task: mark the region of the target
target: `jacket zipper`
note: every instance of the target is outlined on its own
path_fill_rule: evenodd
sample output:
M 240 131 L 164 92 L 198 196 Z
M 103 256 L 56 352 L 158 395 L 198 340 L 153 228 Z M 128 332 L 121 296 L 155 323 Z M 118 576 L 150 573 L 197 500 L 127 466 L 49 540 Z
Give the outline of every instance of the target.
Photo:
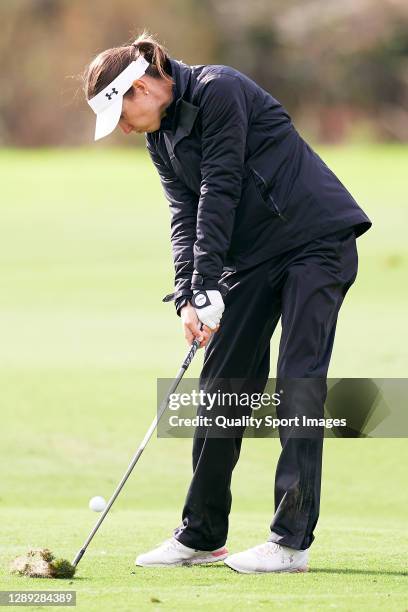
M 286 217 L 282 214 L 274 199 L 271 194 L 272 193 L 268 193 L 268 197 L 271 201 L 273 205 L 274 209 L 276 213 L 282 220 L 286 221 Z M 260 179 L 264 186 L 267 193 L 268 187 L 268 186 L 264 178 L 252 167 L 251 168 L 252 170 L 256 176 Z M 262 199 L 264 199 L 262 195 Z

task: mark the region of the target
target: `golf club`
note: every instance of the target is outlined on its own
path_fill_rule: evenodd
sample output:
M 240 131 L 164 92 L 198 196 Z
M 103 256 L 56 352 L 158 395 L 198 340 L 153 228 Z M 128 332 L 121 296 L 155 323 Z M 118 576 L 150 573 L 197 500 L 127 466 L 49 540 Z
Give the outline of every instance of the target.
M 176 389 L 196 353 L 200 343 L 196 338 L 187 352 L 182 365 L 161 404 L 154 419 L 142 441 L 131 461 L 129 466 L 120 482 L 108 502 L 103 512 L 82 547 L 78 552 L 73 560 L 72 564 L 75 568 L 83 556 L 87 548 L 119 494 L 144 450 L 148 442 L 155 430 L 160 419 L 166 410 L 170 396 Z

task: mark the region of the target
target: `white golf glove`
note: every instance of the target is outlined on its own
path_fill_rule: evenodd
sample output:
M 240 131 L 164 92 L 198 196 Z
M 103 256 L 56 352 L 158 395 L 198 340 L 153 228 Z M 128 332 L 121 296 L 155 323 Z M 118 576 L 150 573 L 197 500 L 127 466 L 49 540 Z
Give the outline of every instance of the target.
M 198 317 L 200 321 L 211 329 L 215 329 L 219 324 L 225 307 L 221 293 L 217 290 L 193 290 L 192 304 L 196 311 Z

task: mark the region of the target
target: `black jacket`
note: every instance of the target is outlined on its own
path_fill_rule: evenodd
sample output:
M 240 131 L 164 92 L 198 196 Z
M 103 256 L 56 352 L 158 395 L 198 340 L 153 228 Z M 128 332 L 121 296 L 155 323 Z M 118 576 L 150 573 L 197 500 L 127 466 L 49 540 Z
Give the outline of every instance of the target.
M 184 295 L 191 295 L 191 288 L 215 289 L 224 268 L 244 269 L 319 237 L 354 226 L 357 237 L 370 228 L 371 222 L 341 182 L 297 132 L 287 112 L 278 101 L 243 73 L 224 65 L 207 65 L 189 66 L 172 58 L 168 64 L 175 82 L 173 89 L 174 97 L 157 131 L 145 134 L 147 148 L 158 171 L 171 214 L 171 235 L 175 273 L 175 300 Z

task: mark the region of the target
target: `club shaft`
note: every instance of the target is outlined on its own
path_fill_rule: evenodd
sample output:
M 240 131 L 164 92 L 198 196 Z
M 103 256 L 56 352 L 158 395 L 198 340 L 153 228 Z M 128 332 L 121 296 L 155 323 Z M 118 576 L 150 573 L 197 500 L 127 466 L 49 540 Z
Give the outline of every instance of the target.
M 123 487 L 143 452 L 147 444 L 154 432 L 158 423 L 166 409 L 171 395 L 176 389 L 185 372 L 189 366 L 200 344 L 196 339 L 192 344 L 180 368 L 165 397 L 161 403 L 156 415 L 131 461 L 124 475 L 108 502 L 104 510 L 82 547 L 78 552 L 73 560 L 72 564 L 75 568 L 83 556 L 89 544 L 98 530 Z

